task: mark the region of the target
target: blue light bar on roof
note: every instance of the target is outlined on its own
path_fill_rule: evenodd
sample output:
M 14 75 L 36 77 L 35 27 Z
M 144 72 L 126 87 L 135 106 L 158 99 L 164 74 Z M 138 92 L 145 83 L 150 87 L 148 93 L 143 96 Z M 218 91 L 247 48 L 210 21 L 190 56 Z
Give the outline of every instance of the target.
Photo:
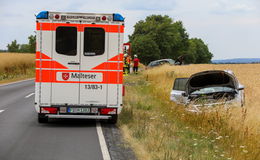
M 116 21 L 124 21 L 124 20 L 123 16 L 117 13 L 113 14 L 113 20 Z
M 36 17 L 38 19 L 48 19 L 48 11 L 43 11 L 39 13 Z

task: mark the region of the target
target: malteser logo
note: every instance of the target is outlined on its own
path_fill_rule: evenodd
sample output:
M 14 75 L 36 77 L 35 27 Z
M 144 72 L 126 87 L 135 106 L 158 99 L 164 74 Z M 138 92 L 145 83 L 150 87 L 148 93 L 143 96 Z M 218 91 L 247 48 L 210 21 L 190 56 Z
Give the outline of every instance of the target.
M 75 82 L 102 82 L 103 80 L 103 73 L 84 72 L 83 73 L 81 72 L 67 72 L 63 71 L 65 72 L 57 72 L 56 77 L 57 77 L 57 81 Z
M 70 74 L 68 73 L 62 73 L 62 79 L 64 80 L 68 80 L 70 76 Z

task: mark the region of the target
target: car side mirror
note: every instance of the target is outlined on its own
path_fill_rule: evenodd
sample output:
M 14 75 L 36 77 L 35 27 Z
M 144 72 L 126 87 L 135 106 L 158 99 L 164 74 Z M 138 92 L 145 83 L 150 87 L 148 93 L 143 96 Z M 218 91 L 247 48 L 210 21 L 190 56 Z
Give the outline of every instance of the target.
M 188 95 L 186 93 L 182 93 L 182 96 L 186 97 Z

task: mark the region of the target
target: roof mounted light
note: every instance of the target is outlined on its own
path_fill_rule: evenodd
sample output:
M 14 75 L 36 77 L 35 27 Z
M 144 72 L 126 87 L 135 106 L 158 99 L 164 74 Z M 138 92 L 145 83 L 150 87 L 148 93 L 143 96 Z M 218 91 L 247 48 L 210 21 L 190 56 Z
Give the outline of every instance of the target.
M 43 11 L 39 13 L 36 17 L 38 19 L 48 19 L 48 11 Z
M 105 16 L 103 16 L 102 19 L 104 21 L 108 18 Z
M 122 21 L 123 22 L 124 21 L 124 17 L 121 15 L 117 13 L 116 13 L 114 14 L 113 15 L 113 21 Z

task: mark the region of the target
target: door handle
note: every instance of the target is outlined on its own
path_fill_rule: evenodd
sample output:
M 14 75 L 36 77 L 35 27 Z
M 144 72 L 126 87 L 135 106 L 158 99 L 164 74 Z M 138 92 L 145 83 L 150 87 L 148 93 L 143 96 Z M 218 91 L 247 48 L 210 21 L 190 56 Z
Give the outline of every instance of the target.
M 80 65 L 80 63 L 78 62 L 68 62 L 69 65 Z

